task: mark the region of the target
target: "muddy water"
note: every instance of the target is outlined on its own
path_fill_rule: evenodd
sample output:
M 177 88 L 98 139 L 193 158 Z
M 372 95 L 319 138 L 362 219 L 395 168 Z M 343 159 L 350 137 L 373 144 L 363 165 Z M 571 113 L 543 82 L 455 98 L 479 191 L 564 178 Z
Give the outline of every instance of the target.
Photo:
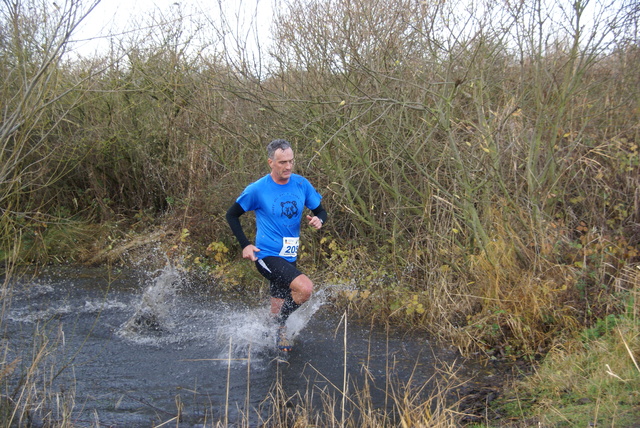
M 284 395 L 301 402 L 312 400 L 318 407 L 325 395 L 336 397 L 340 404 L 342 388 L 352 395 L 368 380 L 374 407 L 391 408 L 387 392 L 408 384 L 428 395 L 436 366 L 456 366 L 459 379 L 480 382 L 487 374 L 480 365 L 462 361 L 452 349 L 438 348 L 423 335 L 380 330 L 346 320 L 346 337 L 344 314 L 336 313 L 328 302 L 335 287 L 321 286 L 313 298 L 289 319 L 289 332 L 295 344 L 294 352 L 284 359 L 275 350 L 274 329 L 269 320 L 267 302 L 247 305 L 231 298 L 211 297 L 195 291 L 174 268 L 168 267 L 157 272 L 107 271 L 102 269 L 70 268 L 48 271 L 34 279 L 18 281 L 11 288 L 11 306 L 3 314 L 3 350 L 7 350 L 6 362 L 21 358 L 24 366 L 33 356 L 34 342 L 48 341 L 52 352 L 45 358 L 40 376 L 54 381 L 47 393 L 74 397 L 73 423 L 78 426 L 148 427 L 170 421 L 176 427 L 178 413 L 181 427 L 211 426 L 214 421 L 229 421 L 229 425 L 261 426 L 271 414 L 271 397 L 277 392 L 276 385 L 281 384 Z

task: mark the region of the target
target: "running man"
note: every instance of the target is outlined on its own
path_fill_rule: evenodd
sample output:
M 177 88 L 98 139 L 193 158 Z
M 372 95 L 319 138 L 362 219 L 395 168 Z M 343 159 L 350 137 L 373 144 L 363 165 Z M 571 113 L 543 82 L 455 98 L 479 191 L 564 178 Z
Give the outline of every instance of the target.
M 313 216 L 307 214 L 306 219 L 311 227 L 320 230 L 327 218 L 327 213 L 321 203 L 322 197 L 306 178 L 293 173 L 294 155 L 290 143 L 282 139 L 276 139 L 267 145 L 268 164 L 272 172 L 247 186 L 227 212 L 226 218 L 232 231 L 243 249 L 242 254 L 243 258 L 253 261 L 259 273 L 270 281 L 271 313 L 278 322 L 277 344 L 280 351 L 290 352 L 292 347 L 287 338 L 285 323 L 289 316 L 305 302 L 309 300 L 313 290 L 313 284 L 310 278 L 297 269 L 296 263 L 303 210 L 305 206 L 312 211 Z M 255 211 L 257 232 L 254 246 L 247 238 L 240 223 L 240 216 L 249 211 Z

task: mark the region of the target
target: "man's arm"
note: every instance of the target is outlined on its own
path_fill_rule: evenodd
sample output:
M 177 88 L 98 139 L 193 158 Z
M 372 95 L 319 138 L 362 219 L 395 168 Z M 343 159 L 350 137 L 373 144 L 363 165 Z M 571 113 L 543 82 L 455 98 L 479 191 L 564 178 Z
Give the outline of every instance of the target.
M 307 215 L 307 219 L 312 227 L 319 229 L 323 226 L 327 219 L 328 215 L 326 211 L 323 207 L 321 203 L 316 208 L 312 210 L 314 217 L 308 216 Z
M 322 205 L 322 203 L 320 203 L 316 209 L 312 210 L 313 214 L 319 218 L 322 221 L 323 225 L 326 221 L 328 217 L 328 215 L 326 211 Z
M 243 258 L 254 261 L 258 259 L 255 253 L 261 250 L 250 243 L 243 230 L 239 219 L 241 215 L 245 213 L 244 209 L 236 202 L 228 209 L 226 216 L 227 221 L 232 231 L 243 249 L 242 254 Z
M 236 202 L 228 209 L 226 215 L 226 219 L 233 233 L 237 239 L 243 249 L 251 243 L 247 238 L 242 228 L 240 220 L 240 216 L 244 214 L 245 212 L 241 205 Z

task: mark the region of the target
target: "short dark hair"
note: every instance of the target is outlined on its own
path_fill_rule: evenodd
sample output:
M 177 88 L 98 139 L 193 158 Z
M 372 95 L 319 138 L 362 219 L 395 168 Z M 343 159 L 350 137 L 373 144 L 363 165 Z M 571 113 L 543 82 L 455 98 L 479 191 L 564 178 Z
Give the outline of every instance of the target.
M 278 139 L 271 141 L 267 146 L 267 150 L 268 156 L 270 159 L 274 159 L 275 152 L 279 149 L 284 150 L 291 148 L 291 144 L 287 141 L 283 139 Z

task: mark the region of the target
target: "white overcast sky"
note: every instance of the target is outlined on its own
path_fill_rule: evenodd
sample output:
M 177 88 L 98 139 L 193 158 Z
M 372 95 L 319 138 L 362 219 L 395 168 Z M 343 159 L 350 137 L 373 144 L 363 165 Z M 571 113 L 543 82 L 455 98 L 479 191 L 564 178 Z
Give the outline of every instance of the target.
M 254 25 L 258 29 L 260 42 L 263 47 L 269 42 L 269 29 L 272 19 L 272 12 L 282 0 L 101 0 L 97 7 L 92 11 L 75 34 L 74 40 L 85 40 L 73 45 L 76 52 L 82 55 L 90 55 L 97 50 L 106 51 L 109 45 L 107 37 L 110 33 L 117 34 L 123 30 L 131 28 L 131 21 L 144 22 L 144 17 L 155 11 L 166 16 L 170 13 L 171 8 L 181 7 L 185 15 L 196 10 L 202 11 L 214 21 L 219 17 L 219 2 L 224 6 L 227 18 L 234 21 L 237 16 L 240 22 L 240 28 L 246 29 L 250 25 Z M 589 26 L 594 15 L 601 16 L 611 14 L 623 4 L 635 0 L 593 0 L 588 2 L 583 22 Z M 564 0 L 557 3 L 553 0 L 546 0 L 550 6 L 554 6 L 557 13 L 556 17 L 566 25 L 568 21 L 562 18 L 562 7 L 571 7 L 571 0 Z
M 208 14 L 215 20 L 219 15 L 218 0 L 101 0 L 97 7 L 86 17 L 76 32 L 74 39 L 79 41 L 75 46 L 75 50 L 82 55 L 90 55 L 96 51 L 104 50 L 109 46 L 107 35 L 120 33 L 125 30 L 131 30 L 131 22 L 135 20 L 140 23 L 144 18 L 155 11 L 167 15 L 173 7 L 181 7 L 186 15 L 193 11 L 198 10 Z M 239 17 L 240 25 L 246 27 L 256 19 L 256 28 L 265 35 L 260 38 L 268 37 L 268 31 L 272 18 L 272 8 L 275 0 L 220 0 L 226 10 L 227 18 L 231 20 Z

